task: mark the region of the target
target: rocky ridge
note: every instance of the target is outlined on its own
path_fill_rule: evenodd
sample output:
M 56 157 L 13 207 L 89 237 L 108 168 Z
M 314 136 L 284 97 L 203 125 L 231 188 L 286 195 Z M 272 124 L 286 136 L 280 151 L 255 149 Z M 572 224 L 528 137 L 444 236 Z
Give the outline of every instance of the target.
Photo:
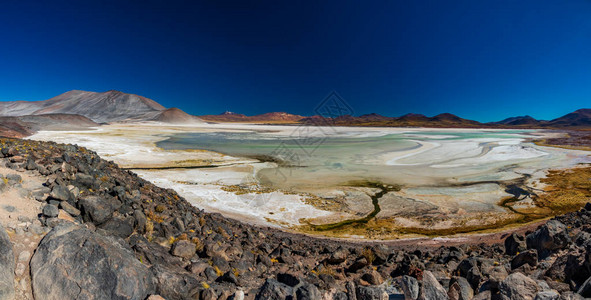
M 279 299 L 578 299 L 591 296 L 591 203 L 579 211 L 557 217 L 525 235 L 508 234 L 503 244 L 447 246 L 433 249 L 391 245 L 384 243 L 356 243 L 317 238 L 284 232 L 275 229 L 248 225 L 216 214 L 207 213 L 194 207 L 172 190 L 162 189 L 86 149 L 72 145 L 13 139 L 0 139 L 0 163 L 19 172 L 37 174 L 45 178 L 44 185 L 30 191 L 28 196 L 43 204 L 37 222 L 43 229 L 34 229 L 43 237 L 30 259 L 30 283 L 35 299 L 162 299 Z M 0 278 L 11 280 L 15 266 L 10 259 L 13 246 L 7 239 L 4 229 L 0 228 Z M 13 291 L 9 285 L 0 285 L 0 299 L 10 299 Z M 19 184 L 6 179 L 7 188 L 17 188 Z M 9 236 L 16 233 L 16 228 L 8 230 Z

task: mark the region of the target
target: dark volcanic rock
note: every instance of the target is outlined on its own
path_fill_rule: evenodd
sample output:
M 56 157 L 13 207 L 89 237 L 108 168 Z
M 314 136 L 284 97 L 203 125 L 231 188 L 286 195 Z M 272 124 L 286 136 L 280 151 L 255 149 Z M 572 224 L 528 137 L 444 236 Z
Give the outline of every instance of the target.
M 113 235 L 124 239 L 130 236 L 133 232 L 133 219 L 125 219 L 120 217 L 116 217 L 108 220 L 104 223 L 99 226 L 102 229 L 107 231 Z
M 15 260 L 13 252 L 13 248 L 9 238 L 2 224 L 0 224 L 0 300 L 10 300 L 14 299 L 15 295 L 14 284 L 14 280 Z
M 537 250 L 533 249 L 519 253 L 517 256 L 515 256 L 511 262 L 511 269 L 515 269 L 525 264 L 529 264 L 530 266 L 534 267 L 538 264 L 538 259 Z
M 301 300 L 322 300 L 322 295 L 320 291 L 315 285 L 307 283 L 305 283 L 297 288 L 296 293 L 296 299 Z
M 189 299 L 197 293 L 199 287 L 201 286 L 197 280 L 189 272 L 175 271 L 171 270 L 159 265 L 152 266 L 152 270 L 157 280 L 157 293 L 166 299 L 173 300 Z
M 175 242 L 172 247 L 172 254 L 176 256 L 188 259 L 195 255 L 196 251 L 196 245 L 193 243 L 189 241 L 185 240 L 180 240 L 176 242 Z
M 356 299 L 359 300 L 387 300 L 388 296 L 385 291 L 382 287 L 366 286 L 358 286 L 356 290 Z
M 76 208 L 67 202 L 64 201 L 60 203 L 60 208 L 61 208 L 69 214 L 74 217 L 76 217 L 80 215 L 80 211 Z
M 59 210 L 56 205 L 48 204 L 44 206 L 42 211 L 44 216 L 48 218 L 53 218 L 58 216 Z
M 527 247 L 524 236 L 514 233 L 505 239 L 504 243 L 505 249 L 505 253 L 509 255 L 515 255 L 519 252 L 524 252 L 527 248 Z
M 339 247 L 336 251 L 335 250 L 327 260 L 328 263 L 331 264 L 339 264 L 344 262 L 349 254 L 347 250 L 342 247 Z
M 279 273 L 281 274 L 277 274 L 277 281 L 281 283 L 285 284 L 289 286 L 294 287 L 300 284 L 301 282 L 299 278 L 295 275 L 288 273 Z
M 35 298 L 40 299 L 143 299 L 155 292 L 155 278 L 148 268 L 139 262 L 131 252 L 112 239 L 99 235 L 85 228 L 71 224 L 63 224 L 57 226 L 43 238 L 30 262 L 33 289 Z
M 273 279 L 267 279 L 265 283 L 261 288 L 257 294 L 255 299 L 264 300 L 277 300 L 288 299 L 293 298 L 294 293 L 293 288 L 289 286 L 279 282 Z
M 536 249 L 540 258 L 545 258 L 554 250 L 561 249 L 567 246 L 570 239 L 566 231 L 566 225 L 556 220 L 551 220 L 540 227 L 534 232 L 528 235 L 526 238 L 527 247 L 530 248 Z
M 107 200 L 97 196 L 88 196 L 80 199 L 79 203 L 82 212 L 86 220 L 91 221 L 96 224 L 100 224 L 103 223 L 112 217 L 112 214 L 114 210 L 112 206 L 107 201 Z
M 73 196 L 66 186 L 61 185 L 58 185 L 54 186 L 49 196 L 53 199 L 63 201 L 71 201 L 73 200 Z

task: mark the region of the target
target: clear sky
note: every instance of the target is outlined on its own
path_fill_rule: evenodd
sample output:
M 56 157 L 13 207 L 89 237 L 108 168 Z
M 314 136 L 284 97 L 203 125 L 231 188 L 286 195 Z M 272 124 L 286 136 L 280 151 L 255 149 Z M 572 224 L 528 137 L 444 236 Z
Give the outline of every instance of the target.
M 374 112 L 395 117 L 410 112 L 431 115 L 446 112 L 481 121 L 492 121 L 512 116 L 528 114 L 541 119 L 551 119 L 580 108 L 591 107 L 591 0 L 558 1 L 554 0 L 492 1 L 275 1 L 116 1 L 41 1 L 3 0 L 0 9 L 0 100 L 43 100 L 73 89 L 104 91 L 114 89 L 149 97 L 168 107 L 178 107 L 192 114 L 216 114 L 228 110 L 248 114 L 283 111 L 310 116 L 318 103 L 332 91 L 337 91 L 350 105 L 357 115 Z

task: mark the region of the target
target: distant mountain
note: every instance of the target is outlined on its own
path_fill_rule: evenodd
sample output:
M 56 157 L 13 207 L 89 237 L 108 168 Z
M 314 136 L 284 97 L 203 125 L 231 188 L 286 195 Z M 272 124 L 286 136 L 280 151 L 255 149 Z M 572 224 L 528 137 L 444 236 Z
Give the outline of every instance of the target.
M 199 116 L 200 119 L 205 121 L 212 122 L 231 122 L 254 123 L 278 123 L 285 124 L 296 123 L 303 119 L 303 116 L 296 115 L 283 112 L 273 112 L 257 115 L 251 116 L 247 116 L 243 114 L 239 114 L 227 111 L 223 113 L 218 115 L 205 115 Z
M 154 120 L 159 118 L 161 113 L 165 112 L 166 108 L 154 101 L 145 97 L 113 90 L 100 93 L 77 90 L 73 90 L 47 100 L 41 101 L 22 101 L 0 102 L 0 116 L 7 116 L 39 115 L 46 114 L 75 114 L 84 116 L 98 123 L 114 122 L 121 121 L 139 121 Z M 167 119 L 165 116 L 161 119 Z
M 540 126 L 543 122 L 536 119 L 528 115 L 524 116 L 511 117 L 497 122 L 492 122 L 491 124 L 503 125 L 520 126 L 524 125 L 535 126 Z
M 324 120 L 326 123 L 332 121 L 333 125 L 344 126 L 360 126 L 393 127 L 448 127 L 452 128 L 457 127 L 481 127 L 484 125 L 476 121 L 464 119 L 449 113 L 440 114 L 433 117 L 429 117 L 419 114 L 407 114 L 400 117 L 388 117 L 377 114 L 368 114 L 357 117 L 347 115 L 338 117 L 332 120 Z
M 552 120 L 547 123 L 547 126 L 551 127 L 562 128 L 566 127 L 571 128 L 587 128 L 591 127 L 591 109 L 580 109 L 556 119 Z

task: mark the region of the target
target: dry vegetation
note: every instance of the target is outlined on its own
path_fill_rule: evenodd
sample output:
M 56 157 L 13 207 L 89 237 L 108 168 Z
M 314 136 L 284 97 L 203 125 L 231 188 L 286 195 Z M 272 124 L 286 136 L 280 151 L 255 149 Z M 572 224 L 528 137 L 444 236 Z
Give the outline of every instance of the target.
M 591 199 L 591 166 L 586 165 L 580 167 L 568 170 L 550 170 L 546 178 L 541 179 L 542 183 L 546 184 L 545 193 L 541 194 L 535 200 L 537 205 L 541 207 L 546 208 L 554 215 L 560 214 L 579 209 L 583 205 Z

